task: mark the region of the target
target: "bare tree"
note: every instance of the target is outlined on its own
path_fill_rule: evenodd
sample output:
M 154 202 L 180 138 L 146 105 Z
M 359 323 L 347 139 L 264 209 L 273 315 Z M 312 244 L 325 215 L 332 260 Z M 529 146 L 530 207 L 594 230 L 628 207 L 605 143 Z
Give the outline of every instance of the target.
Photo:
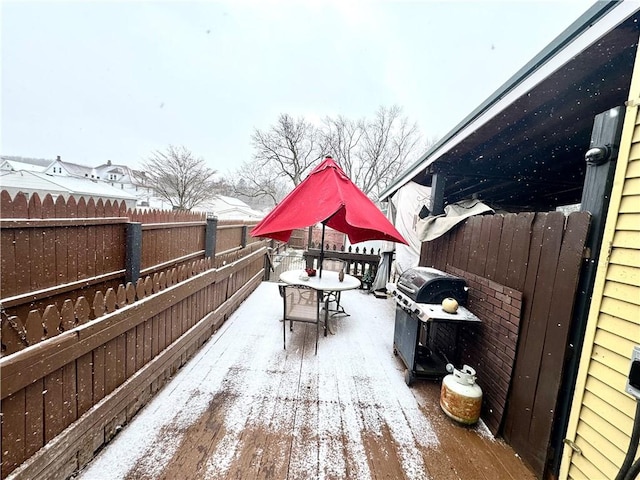
M 189 210 L 205 202 L 215 195 L 219 183 L 213 177 L 218 172 L 206 166 L 204 159 L 195 157 L 190 151 L 183 146 L 177 147 L 171 145 L 164 151 L 157 151 L 141 165 L 152 179 L 153 187 L 157 195 L 169 202 L 174 209 Z
M 360 185 L 360 167 L 363 162 L 360 154 L 366 133 L 365 120 L 360 120 L 354 121 L 339 115 L 337 118 L 326 117 L 324 121 L 324 127 L 323 134 L 325 138 L 325 142 L 334 159 L 339 163 L 341 167 L 354 183 Z
M 234 193 L 238 196 L 243 197 L 250 197 L 253 201 L 251 205 L 255 207 L 263 204 L 266 198 L 268 204 L 272 206 L 278 203 L 287 193 L 287 182 L 283 180 L 282 173 L 276 175 L 269 162 L 255 162 L 246 162 L 237 170 L 234 186 Z
M 255 152 L 253 160 L 243 165 L 238 171 L 235 182 L 238 187 L 237 192 L 255 197 L 270 198 L 275 204 L 289 191 L 303 180 L 313 166 L 327 154 L 331 154 L 345 172 L 366 194 L 375 199 L 382 190 L 406 168 L 411 157 L 416 153 L 420 136 L 417 126 L 404 117 L 400 107 L 395 106 L 387 108 L 380 106 L 372 120 L 351 120 L 342 116 L 325 118 L 322 127 L 318 129 L 303 119 L 294 120 L 287 114 L 280 115 L 277 124 L 265 132 L 256 129 L 251 139 Z
M 388 185 L 407 167 L 410 156 L 414 154 L 420 140 L 420 134 L 416 123 L 410 123 L 407 117 L 402 115 L 402 109 L 396 105 L 389 108 L 380 107 L 377 111 L 373 120 L 367 123 L 365 137 L 361 157 L 363 165 L 361 175 L 361 188 L 368 194 L 376 197 Z
M 320 143 L 322 138 L 317 128 L 302 118 L 295 119 L 287 114 L 280 114 L 276 124 L 266 131 L 256 129 L 251 138 L 253 148 L 255 152 L 251 161 L 245 162 L 238 171 L 234 182 L 238 193 L 255 197 L 268 197 L 276 204 L 291 187 L 299 184 L 317 161 L 323 157 L 325 150 Z
M 328 118 L 324 120 L 326 141 L 339 164 L 364 193 L 374 198 L 401 172 L 406 168 L 411 155 L 415 154 L 420 140 L 420 136 L 417 125 L 403 116 L 401 107 L 395 106 L 387 108 L 382 106 L 376 111 L 374 119 L 353 121 L 340 116 L 334 119 Z

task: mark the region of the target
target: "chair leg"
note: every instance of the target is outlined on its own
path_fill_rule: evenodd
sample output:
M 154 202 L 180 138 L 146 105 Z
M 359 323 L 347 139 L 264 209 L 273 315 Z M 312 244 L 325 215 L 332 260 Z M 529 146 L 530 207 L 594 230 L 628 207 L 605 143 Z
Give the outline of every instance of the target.
M 283 318 L 283 348 L 286 349 L 286 318 Z

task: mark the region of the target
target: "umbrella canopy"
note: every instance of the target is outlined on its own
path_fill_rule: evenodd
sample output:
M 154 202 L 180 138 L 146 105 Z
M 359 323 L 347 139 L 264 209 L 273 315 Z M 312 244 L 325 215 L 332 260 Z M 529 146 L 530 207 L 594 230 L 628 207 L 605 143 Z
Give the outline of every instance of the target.
M 307 227 L 320 223 L 346 234 L 352 244 L 368 240 L 384 240 L 409 244 L 379 209 L 347 176 L 331 157 L 327 157 L 262 220 L 250 231 L 253 237 L 268 237 L 285 242 L 289 240 L 293 230 Z

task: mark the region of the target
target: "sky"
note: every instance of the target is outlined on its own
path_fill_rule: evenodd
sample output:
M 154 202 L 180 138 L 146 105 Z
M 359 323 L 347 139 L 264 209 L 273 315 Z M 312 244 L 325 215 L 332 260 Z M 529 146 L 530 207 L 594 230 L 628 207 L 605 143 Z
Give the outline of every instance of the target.
M 372 118 L 379 106 L 399 105 L 409 120 L 416 122 L 424 138 L 433 139 L 443 137 L 594 3 L 588 0 L 486 1 L 357 1 L 132 1 L 56 1 L 4 0 L 0 4 L 1 87 L 0 155 L 53 159 L 59 154 L 63 160 L 93 166 L 107 161 L 137 167 L 147 158 L 171 145 L 182 145 L 225 176 L 252 158 L 251 136 L 256 129 L 267 131 L 283 113 L 318 124 L 325 118 L 341 115 L 349 119 Z

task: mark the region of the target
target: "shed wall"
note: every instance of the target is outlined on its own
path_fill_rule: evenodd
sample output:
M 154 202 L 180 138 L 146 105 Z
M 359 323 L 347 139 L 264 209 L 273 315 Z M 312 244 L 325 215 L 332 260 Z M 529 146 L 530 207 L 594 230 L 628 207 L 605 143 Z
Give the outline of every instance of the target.
M 565 445 L 560 475 L 561 479 L 614 479 L 623 462 L 630 439 L 635 409 L 635 400 L 624 392 L 633 346 L 640 344 L 640 115 L 638 111 L 640 100 L 640 56 L 636 55 L 636 61 L 622 135 L 621 145 L 604 235 L 588 323 L 567 435 L 581 450 L 580 455 Z

